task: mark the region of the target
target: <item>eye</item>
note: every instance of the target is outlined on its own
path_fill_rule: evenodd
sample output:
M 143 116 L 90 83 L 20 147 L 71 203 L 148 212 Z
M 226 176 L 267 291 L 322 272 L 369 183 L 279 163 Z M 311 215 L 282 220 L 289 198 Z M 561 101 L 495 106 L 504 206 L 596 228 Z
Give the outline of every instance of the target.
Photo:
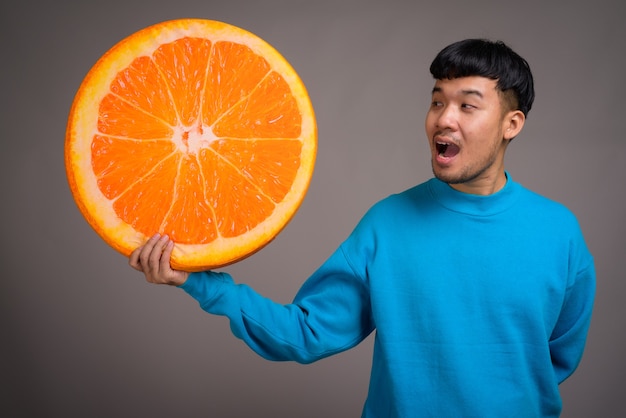
M 470 111 L 476 109 L 477 107 L 473 105 L 466 103 L 461 104 L 461 106 L 462 110 L 466 110 Z
M 434 99 L 431 103 L 431 107 L 439 107 L 443 106 L 442 102 L 435 100 Z

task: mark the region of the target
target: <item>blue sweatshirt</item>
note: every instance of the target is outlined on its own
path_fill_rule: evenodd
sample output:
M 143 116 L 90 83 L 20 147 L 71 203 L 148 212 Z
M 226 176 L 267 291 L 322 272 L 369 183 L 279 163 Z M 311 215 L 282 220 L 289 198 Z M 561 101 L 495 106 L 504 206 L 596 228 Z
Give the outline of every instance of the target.
M 329 258 L 303 285 L 291 304 L 280 305 L 260 295 L 246 285 L 236 284 L 227 273 L 205 272 L 191 274 L 182 288 L 198 301 L 205 312 L 228 316 L 233 333 L 260 355 L 270 360 L 293 360 L 306 364 L 351 348 L 376 330 L 369 391 L 362 417 L 498 417 L 558 417 L 562 408 L 558 385 L 573 372 L 581 360 L 591 316 L 595 287 L 595 268 L 575 217 L 563 206 L 527 190 L 509 178 L 504 188 L 491 196 L 468 195 L 457 191 L 435 178 L 379 202 L 369 210 L 351 234 Z

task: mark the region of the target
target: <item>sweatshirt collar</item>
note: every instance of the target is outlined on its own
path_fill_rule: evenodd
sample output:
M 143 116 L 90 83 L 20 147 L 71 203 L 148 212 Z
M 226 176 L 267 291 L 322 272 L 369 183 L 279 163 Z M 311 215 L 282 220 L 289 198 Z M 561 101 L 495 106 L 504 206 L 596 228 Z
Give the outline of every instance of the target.
M 442 206 L 452 211 L 478 216 L 489 216 L 506 210 L 512 206 L 517 199 L 519 191 L 519 185 L 513 181 L 508 172 L 505 172 L 507 179 L 505 186 L 495 193 L 488 195 L 477 195 L 460 192 L 441 180 L 434 178 L 428 182 L 428 187 L 434 199 Z

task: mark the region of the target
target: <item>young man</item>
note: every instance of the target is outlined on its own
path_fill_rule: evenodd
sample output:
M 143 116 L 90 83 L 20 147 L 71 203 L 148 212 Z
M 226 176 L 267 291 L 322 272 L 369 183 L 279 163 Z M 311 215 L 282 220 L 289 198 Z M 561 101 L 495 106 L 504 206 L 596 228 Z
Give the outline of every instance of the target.
M 130 266 L 144 273 L 148 282 L 178 285 L 196 299 L 205 311 L 229 317 L 233 333 L 264 358 L 309 363 L 351 348 L 376 330 L 370 389 L 363 411 L 363 417 L 558 417 L 562 408 L 558 385 L 574 371 L 581 359 L 591 316 L 595 287 L 595 268 L 574 215 L 562 205 L 535 194 L 514 181 L 504 168 L 504 156 L 508 145 L 522 129 L 534 98 L 532 75 L 526 61 L 502 43 L 471 39 L 449 45 L 437 55 L 430 68 L 435 81 L 426 126 L 435 178 L 379 202 L 371 208 L 333 255 L 306 281 L 291 304 L 281 306 L 262 297 L 246 285 L 236 285 L 227 273 L 207 272 L 189 274 L 170 269 L 169 259 L 173 245 L 166 237 L 155 236 L 131 255 Z

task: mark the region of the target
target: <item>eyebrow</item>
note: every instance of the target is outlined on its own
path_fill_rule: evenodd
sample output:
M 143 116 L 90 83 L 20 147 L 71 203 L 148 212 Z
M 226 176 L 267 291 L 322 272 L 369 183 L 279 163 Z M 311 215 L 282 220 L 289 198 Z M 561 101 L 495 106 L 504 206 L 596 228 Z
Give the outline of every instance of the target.
M 462 90 L 462 94 L 467 96 L 468 95 L 475 95 L 482 99 L 483 97 L 483 93 L 477 90 Z
M 484 97 L 482 93 L 478 90 L 471 89 L 467 89 L 465 90 L 461 90 L 461 94 L 465 96 L 471 95 L 475 95 L 482 99 Z M 432 90 L 432 94 L 436 93 L 440 93 L 444 91 L 441 87 L 435 86 Z

